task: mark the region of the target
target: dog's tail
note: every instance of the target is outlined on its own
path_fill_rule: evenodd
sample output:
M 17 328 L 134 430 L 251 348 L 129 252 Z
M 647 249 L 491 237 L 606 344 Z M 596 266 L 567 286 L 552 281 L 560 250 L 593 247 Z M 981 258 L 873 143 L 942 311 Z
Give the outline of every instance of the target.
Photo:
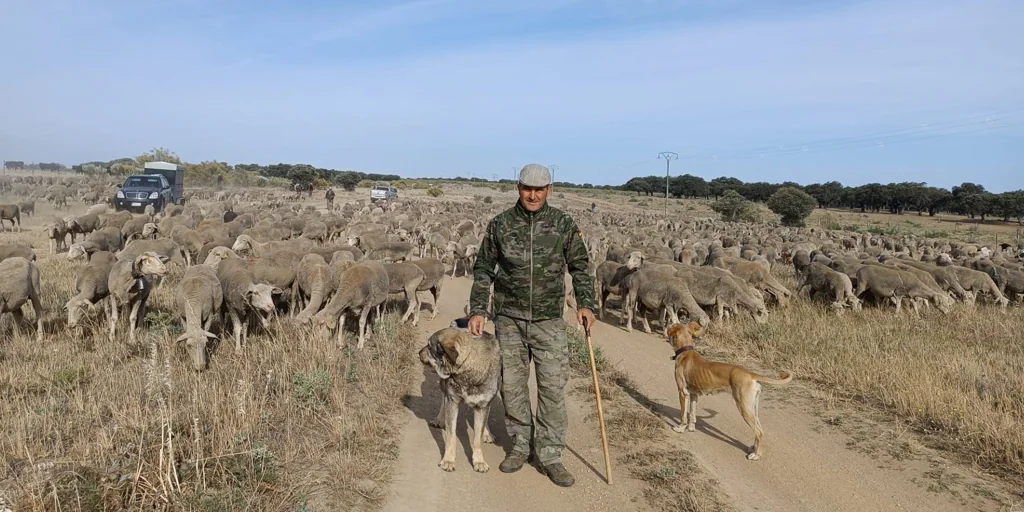
M 753 375 L 755 380 L 765 383 L 780 385 L 789 383 L 792 379 L 793 375 L 791 371 L 780 371 L 780 375 L 779 378 L 774 378 L 754 373 Z

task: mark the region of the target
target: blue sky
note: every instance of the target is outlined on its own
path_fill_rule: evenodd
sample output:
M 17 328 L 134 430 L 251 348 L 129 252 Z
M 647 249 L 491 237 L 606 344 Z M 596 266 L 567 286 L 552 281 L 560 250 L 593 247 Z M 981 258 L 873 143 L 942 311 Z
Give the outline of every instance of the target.
M 101 0 L 38 0 L 0 3 L 0 70 L 0 159 L 73 162 L 133 155 L 163 145 L 190 161 L 217 159 L 235 163 L 308 163 L 323 167 L 416 176 L 511 176 L 511 169 L 530 162 L 558 165 L 557 180 L 620 184 L 633 175 L 664 174 L 659 151 L 677 151 L 672 174 L 688 172 L 710 178 L 727 174 L 748 181 L 842 182 L 850 185 L 909 180 L 944 186 L 975 180 L 996 191 L 1024 188 L 1024 1 L 903 0 L 830 2 L 803 0 L 391 0 L 387 1 Z

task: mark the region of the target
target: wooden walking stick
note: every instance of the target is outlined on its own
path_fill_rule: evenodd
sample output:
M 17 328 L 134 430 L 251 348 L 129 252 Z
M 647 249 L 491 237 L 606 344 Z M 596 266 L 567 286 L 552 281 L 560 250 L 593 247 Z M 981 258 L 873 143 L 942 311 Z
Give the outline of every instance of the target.
M 592 342 L 590 327 L 585 317 L 583 323 L 589 356 L 597 407 L 604 458 L 606 473 L 606 481 L 610 486 L 612 483 L 611 464 L 606 431 L 600 390 L 595 358 Z

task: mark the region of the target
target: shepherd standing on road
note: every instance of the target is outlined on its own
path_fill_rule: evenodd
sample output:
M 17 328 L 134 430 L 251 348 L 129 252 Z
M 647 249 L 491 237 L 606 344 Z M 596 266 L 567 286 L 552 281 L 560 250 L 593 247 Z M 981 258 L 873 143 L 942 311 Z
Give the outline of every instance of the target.
M 570 273 L 578 307 L 577 322 L 593 325 L 594 292 L 592 279 L 588 272 L 588 253 L 578 226 L 569 215 L 546 204 L 552 187 L 550 170 L 536 163 L 521 168 L 518 186 L 519 200 L 513 207 L 495 216 L 488 225 L 474 267 L 474 281 L 470 295 L 470 333 L 480 336 L 485 325 L 490 287 L 494 285 L 493 316 L 496 337 L 500 345 L 502 365 L 502 400 L 504 404 L 506 428 L 514 444 L 498 468 L 505 473 L 518 471 L 530 456 L 531 446 L 541 469 L 555 484 L 565 487 L 575 484 L 575 478 L 562 464 L 561 455 L 565 446 L 568 426 L 564 389 L 569 377 L 567 325 L 562 318 L 565 299 L 565 271 Z M 538 392 L 538 412 L 534 423 L 528 386 L 530 360 L 534 361 Z

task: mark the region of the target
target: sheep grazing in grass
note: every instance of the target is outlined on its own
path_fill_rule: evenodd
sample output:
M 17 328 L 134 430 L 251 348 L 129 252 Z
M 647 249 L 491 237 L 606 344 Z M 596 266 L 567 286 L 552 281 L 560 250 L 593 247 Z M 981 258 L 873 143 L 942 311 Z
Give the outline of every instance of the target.
M 265 329 L 269 324 L 268 318 L 276 309 L 274 297 L 283 293 L 282 289 L 267 283 L 256 280 L 246 260 L 242 259 L 226 248 L 216 248 L 211 253 L 204 265 L 212 265 L 216 270 L 216 275 L 222 286 L 224 311 L 231 320 L 234 335 L 236 352 L 240 352 L 248 340 L 248 322 L 254 314 Z
M 300 262 L 297 271 L 297 275 L 292 287 L 292 294 L 291 303 L 302 309 L 295 318 L 297 323 L 304 323 L 309 321 L 314 314 L 318 312 L 333 290 L 331 286 L 331 271 L 328 264 L 321 255 L 312 253 L 304 256 Z M 302 308 L 302 301 L 306 303 Z
M 0 204 L 0 231 L 7 231 L 3 221 L 11 221 L 11 229 L 14 230 L 15 226 L 15 222 L 17 222 L 17 231 L 21 231 L 20 216 L 20 208 L 15 204 Z
M 805 287 L 810 287 L 811 298 L 820 295 L 830 300 L 830 306 L 834 309 L 840 310 L 848 306 L 855 310 L 861 310 L 861 302 L 854 294 L 851 279 L 845 274 L 834 270 L 818 262 L 813 262 L 806 266 L 803 273 L 805 279 L 797 291 L 798 293 Z
M 136 343 L 135 329 L 140 325 L 139 316 L 145 317 L 146 303 L 152 288 L 152 278 L 166 275 L 168 270 L 165 264 L 167 258 L 154 252 L 144 252 L 138 256 L 128 259 L 122 258 L 113 264 L 108 279 L 108 286 L 109 294 L 108 298 L 109 308 L 108 316 L 110 341 L 114 342 L 120 307 L 125 306 L 130 308 L 129 321 L 128 326 L 130 343 Z
M 108 283 L 109 276 L 112 266 L 117 260 L 112 252 L 101 251 L 92 254 L 89 263 L 77 269 L 75 287 L 76 295 L 69 298 L 65 305 L 68 327 L 73 328 L 81 327 L 82 321 L 97 312 L 96 305 L 107 299 L 109 294 Z
M 34 216 L 34 212 L 35 202 L 34 200 L 28 201 L 17 203 L 20 210 L 20 213 L 26 215 L 30 216 Z
M 221 315 L 223 300 L 223 289 L 214 269 L 203 265 L 188 267 L 177 289 L 175 302 L 177 311 L 184 321 L 184 332 L 176 341 L 185 343 L 194 370 L 201 371 L 207 366 L 207 340 L 218 337 L 209 331 L 214 318 Z
M 14 325 L 16 332 L 22 320 L 23 316 L 21 309 L 26 302 L 31 302 L 34 310 L 36 321 L 36 342 L 41 342 L 43 338 L 42 304 L 40 299 L 41 287 L 40 273 L 34 262 L 22 257 L 13 257 L 0 262 L 0 306 L 0 314 L 11 313 L 14 319 Z
M 371 309 L 378 308 L 386 301 L 390 285 L 387 271 L 381 263 L 374 261 L 366 261 L 352 265 L 337 276 L 332 275 L 335 291 L 333 296 L 326 306 L 314 316 L 314 322 L 322 328 L 331 329 L 337 328 L 336 343 L 340 349 L 343 344 L 343 331 L 346 312 L 350 310 L 360 315 L 358 325 L 359 336 L 357 348 L 361 350 L 365 343 L 366 321 Z

